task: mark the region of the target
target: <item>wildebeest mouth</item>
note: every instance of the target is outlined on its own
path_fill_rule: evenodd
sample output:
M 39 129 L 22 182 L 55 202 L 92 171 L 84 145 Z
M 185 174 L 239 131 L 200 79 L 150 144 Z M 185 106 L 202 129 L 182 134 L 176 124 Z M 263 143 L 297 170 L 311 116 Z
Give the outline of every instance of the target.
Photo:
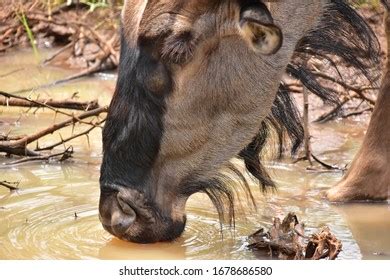
M 163 241 L 172 241 L 181 235 L 185 227 L 186 218 L 183 215 L 178 221 L 174 221 L 170 216 L 163 215 L 161 210 L 147 199 L 144 194 L 136 190 L 123 187 L 106 188 L 102 188 L 99 206 L 99 217 L 104 229 L 120 239 L 133 242 L 142 243 L 151 243 Z

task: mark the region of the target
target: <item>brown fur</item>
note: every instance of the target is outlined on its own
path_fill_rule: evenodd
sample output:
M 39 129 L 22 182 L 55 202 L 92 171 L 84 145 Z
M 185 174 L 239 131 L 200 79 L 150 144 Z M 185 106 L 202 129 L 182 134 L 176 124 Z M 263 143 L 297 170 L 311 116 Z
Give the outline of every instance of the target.
M 216 28 L 212 22 L 219 22 L 219 31 L 213 37 L 202 42 L 190 64 L 175 70 L 174 77 L 176 88 L 168 100 L 164 124 L 165 130 L 159 156 L 155 165 L 150 184 L 159 186 L 156 199 L 162 207 L 170 204 L 164 203 L 166 199 L 165 190 L 178 185 L 189 174 L 195 174 L 200 179 L 206 179 L 215 175 L 225 163 L 239 153 L 241 149 L 251 141 L 271 107 L 285 66 L 289 61 L 297 42 L 308 30 L 315 27 L 325 1 L 312 0 L 304 3 L 295 1 L 283 1 L 271 11 L 277 25 L 285 26 L 284 33 L 289 35 L 280 51 L 273 56 L 267 57 L 258 55 L 249 49 L 240 37 L 236 25 L 232 24 L 232 18 L 227 18 L 227 14 L 231 14 L 235 19 L 238 9 L 231 6 L 231 1 L 226 1 L 226 8 L 219 13 L 210 15 L 198 24 Z M 291 22 L 286 15 L 293 13 L 303 22 Z M 307 10 L 315 11 L 308 15 Z

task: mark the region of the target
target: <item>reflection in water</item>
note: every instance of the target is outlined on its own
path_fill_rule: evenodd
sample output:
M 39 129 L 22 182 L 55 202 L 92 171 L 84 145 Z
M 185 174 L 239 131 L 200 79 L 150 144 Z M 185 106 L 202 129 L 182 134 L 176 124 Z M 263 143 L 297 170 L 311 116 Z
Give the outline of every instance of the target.
M 348 205 L 341 206 L 331 205 L 322 199 L 322 193 L 338 180 L 342 174 L 323 173 L 308 173 L 303 163 L 278 162 L 268 166 L 279 186 L 277 192 L 263 195 L 253 183 L 252 189 L 257 200 L 258 211 L 253 210 L 243 196 L 238 212 L 235 229 L 223 228 L 222 236 L 217 214 L 209 201 L 199 193 L 190 198 L 187 207 L 188 224 L 182 237 L 175 242 L 149 245 L 132 244 L 118 240 L 104 231 L 99 222 L 97 208 L 99 196 L 98 180 L 101 157 L 100 131 L 95 129 L 88 142 L 84 139 L 74 140 L 75 157 L 71 162 L 60 164 L 32 163 L 10 168 L 0 165 L 0 180 L 21 181 L 22 190 L 11 194 L 6 190 L 0 188 L 0 259 L 218 259 L 255 259 L 256 255 L 246 249 L 246 236 L 262 226 L 268 226 L 274 216 L 283 216 L 289 211 L 295 211 L 307 226 L 309 231 L 316 231 L 318 227 L 328 225 L 343 242 L 343 251 L 340 256 L 344 259 L 373 258 L 390 259 L 390 214 L 389 206 L 384 204 Z M 362 137 L 364 128 L 358 124 L 349 122 L 341 124 L 334 123 L 314 128 L 315 140 L 313 148 L 324 160 L 340 165 L 348 163 L 355 152 Z M 59 69 L 43 69 L 35 65 L 30 53 L 19 53 L 0 58 L 0 75 L 23 66 L 25 70 L 5 79 L 0 79 L 0 89 L 8 91 L 35 86 L 60 78 L 70 73 Z M 111 75 L 78 81 L 51 89 L 39 90 L 41 97 L 52 95 L 56 98 L 65 98 L 77 90 L 82 100 L 98 98 L 101 104 L 107 104 L 114 87 L 114 80 Z M 39 111 L 34 115 L 17 108 L 0 108 L 0 133 L 11 130 L 16 134 L 30 133 L 53 123 L 53 115 L 47 111 Z M 48 143 L 57 141 L 59 136 L 54 134 L 44 139 Z M 31 79 L 25 79 L 26 73 L 31 73 Z M 235 161 L 239 168 L 243 168 L 241 162 Z
M 114 238 L 109 242 L 105 244 L 105 246 L 100 249 L 99 254 L 99 259 L 108 259 L 121 260 L 125 259 L 132 260 L 136 260 L 140 259 L 140 257 L 144 260 L 154 260 L 157 258 L 163 260 L 179 260 L 185 258 L 185 247 L 179 242 L 166 243 L 162 243 L 151 246 L 150 245 L 136 244 L 123 241 Z
M 379 203 L 377 204 L 355 204 L 338 206 L 337 211 L 342 214 L 351 230 L 354 238 L 359 245 L 361 251 L 364 259 L 390 259 L 390 205 Z

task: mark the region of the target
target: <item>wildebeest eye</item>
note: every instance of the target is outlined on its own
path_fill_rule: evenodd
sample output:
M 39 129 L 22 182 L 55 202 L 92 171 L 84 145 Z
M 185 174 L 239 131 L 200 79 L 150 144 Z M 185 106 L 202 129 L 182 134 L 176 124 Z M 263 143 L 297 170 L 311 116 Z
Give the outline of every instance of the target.
M 156 59 L 150 54 L 146 52 L 143 52 L 137 64 L 137 70 L 136 79 L 137 83 L 142 85 L 151 93 L 157 96 L 161 96 L 165 94 L 170 91 L 171 83 L 171 77 L 169 71 L 163 62 Z
M 165 67 L 162 63 L 158 63 L 155 68 L 154 67 L 146 78 L 145 83 L 145 84 L 149 91 L 155 94 L 163 94 L 168 86 L 170 78 Z
M 193 57 L 195 50 L 196 44 L 196 40 L 190 30 L 186 30 L 188 31 L 183 31 L 177 34 L 172 34 L 166 38 L 163 47 L 161 55 L 163 59 L 167 60 L 173 63 L 180 64 L 184 64 L 188 62 Z

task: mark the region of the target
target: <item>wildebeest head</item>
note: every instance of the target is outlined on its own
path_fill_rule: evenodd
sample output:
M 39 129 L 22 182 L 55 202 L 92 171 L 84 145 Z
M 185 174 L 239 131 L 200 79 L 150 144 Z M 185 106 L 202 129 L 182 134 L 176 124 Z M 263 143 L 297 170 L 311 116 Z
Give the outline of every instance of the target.
M 219 172 L 235 156 L 251 142 L 271 108 L 283 74 L 299 39 L 316 26 L 329 1 L 323 0 L 278 0 L 266 4 L 259 0 L 128 0 L 125 4 L 122 21 L 122 44 L 119 74 L 116 91 L 113 97 L 103 135 L 104 154 L 101 172 L 100 218 L 105 229 L 121 239 L 144 243 L 171 240 L 179 236 L 185 228 L 185 204 L 190 195 L 197 192 L 205 192 L 219 208 L 224 194 L 231 201 L 230 195 L 221 183 Z

